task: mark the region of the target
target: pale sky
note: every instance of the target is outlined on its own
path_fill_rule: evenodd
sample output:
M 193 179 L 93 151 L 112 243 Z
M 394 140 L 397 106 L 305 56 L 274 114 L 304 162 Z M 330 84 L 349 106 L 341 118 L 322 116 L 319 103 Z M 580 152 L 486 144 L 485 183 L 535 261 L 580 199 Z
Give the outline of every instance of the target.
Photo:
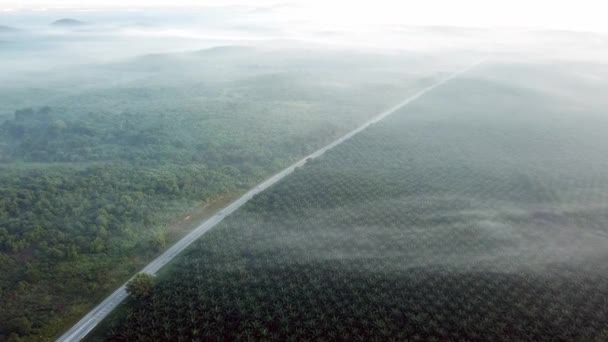
M 290 0 L 282 1 L 260 0 L 35 0 L 0 0 L 0 8 L 4 14 L 15 14 L 14 10 L 25 10 L 47 8 L 78 8 L 82 9 L 113 8 L 180 7 L 236 6 L 266 7 L 276 5 L 275 9 L 278 15 L 284 15 L 324 25 L 352 26 L 388 24 L 417 25 L 421 24 L 494 27 L 516 27 L 583 30 L 608 32 L 608 0 L 425 0 L 368 0 L 364 1 L 350 0 Z

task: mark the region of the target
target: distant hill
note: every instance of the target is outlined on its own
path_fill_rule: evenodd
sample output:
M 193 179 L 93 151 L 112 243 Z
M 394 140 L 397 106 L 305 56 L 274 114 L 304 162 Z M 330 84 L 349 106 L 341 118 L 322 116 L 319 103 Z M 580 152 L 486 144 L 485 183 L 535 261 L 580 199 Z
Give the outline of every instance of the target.
M 193 53 L 200 55 L 214 56 L 215 55 L 236 55 L 253 51 L 255 50 L 251 47 L 247 46 L 235 45 L 226 45 L 222 46 L 218 46 L 204 49 L 196 51 Z
M 224 46 L 220 46 L 199 50 L 177 53 L 155 53 L 142 55 L 128 61 L 117 64 L 114 67 L 123 68 L 128 70 L 151 71 L 156 71 L 166 69 L 174 70 L 177 68 L 187 69 L 200 68 L 202 64 L 209 63 L 210 60 L 221 60 L 225 62 L 229 60 L 244 59 L 251 58 L 252 53 L 256 51 L 253 47 L 233 45 L 228 45 Z
M 0 33 L 7 32 L 15 32 L 20 31 L 16 28 L 2 25 L 0 25 Z
M 86 25 L 86 23 L 75 19 L 69 18 L 65 18 L 54 21 L 51 25 L 55 26 L 68 27 L 81 26 Z

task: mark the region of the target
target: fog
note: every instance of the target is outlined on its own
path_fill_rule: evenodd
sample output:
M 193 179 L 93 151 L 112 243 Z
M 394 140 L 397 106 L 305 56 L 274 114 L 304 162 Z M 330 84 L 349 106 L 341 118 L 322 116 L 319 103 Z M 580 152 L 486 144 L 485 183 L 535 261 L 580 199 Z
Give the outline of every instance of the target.
M 299 325 L 315 307 L 326 310 L 368 341 L 388 336 L 478 340 L 479 335 L 495 341 L 508 332 L 513 340 L 603 340 L 608 308 L 600 298 L 608 289 L 608 34 L 577 29 L 551 30 L 552 24 L 510 28 L 505 25 L 461 25 L 448 21 L 426 25 L 372 12 L 368 21 L 355 21 L 366 12 L 355 5 L 351 17 L 309 19 L 294 5 L 234 5 L 181 9 L 138 8 L 22 9 L 0 14 L 0 299 L 6 302 L 0 313 L 0 341 L 57 339 L 107 295 L 209 218 L 218 223 L 157 274 L 153 297 L 131 295 L 125 306 L 96 329 L 91 340 L 154 339 L 151 332 L 164 330 L 165 337 L 201 338 L 198 326 L 208 327 L 205 337 L 238 338 L 232 334 L 243 326 L 275 332 L 278 340 L 346 336 L 341 332 L 314 334 Z M 223 208 L 283 169 L 340 138 L 399 103 L 407 103 L 253 197 L 224 219 Z M 449 321 L 472 307 L 470 290 L 455 286 L 471 281 L 486 303 L 499 298 L 485 321 L 472 314 Z M 152 313 L 182 311 L 181 303 L 193 303 L 176 333 L 170 323 L 153 322 L 139 329 Z M 513 303 L 505 299 L 503 284 L 517 288 L 535 303 Z M 462 298 L 463 306 L 442 311 L 449 304 L 425 305 L 440 298 Z M 440 328 L 420 328 L 419 311 L 436 318 Z M 82 332 L 99 324 L 80 321 L 74 328 Z M 112 307 L 104 307 L 102 319 L 124 299 L 111 298 Z M 547 316 L 534 314 L 537 307 L 554 307 Z M 506 312 L 512 328 L 498 329 Z M 335 325 L 305 323 L 329 331 Z M 272 322 L 268 323 L 254 308 L 262 308 Z M 469 320 L 481 322 L 481 328 L 467 326 Z M 343 3 L 327 13 L 340 13 Z
M 274 7 L 217 6 L 185 12 L 181 10 L 69 10 L 25 11 L 0 17 L 1 84 L 0 115 L 6 120 L 19 108 L 60 102 L 64 99 L 103 89 L 144 82 L 161 86 L 190 84 L 199 78 L 223 82 L 279 71 L 283 68 L 314 74 L 311 70 L 319 67 L 329 74 L 341 68 L 340 63 L 350 63 L 340 59 L 352 53 L 358 60 L 352 67 L 372 68 L 373 73 L 358 75 L 357 83 L 372 75 L 390 83 L 391 73 L 401 71 L 413 77 L 411 66 L 417 69 L 417 76 L 429 71 L 429 77 L 447 72 L 453 67 L 480 59 L 488 59 L 487 65 L 501 64 L 505 67 L 492 74 L 477 73 L 476 80 L 537 93 L 538 98 L 561 99 L 563 109 L 570 109 L 583 117 L 605 122 L 608 98 L 601 95 L 608 87 L 608 36 L 601 33 L 520 29 L 439 26 L 375 25 L 321 27 L 302 20 L 291 23 L 278 15 L 286 13 Z M 224 46 L 254 48 L 241 54 L 231 54 L 220 59 L 199 60 L 194 53 Z M 491 212 L 474 219 L 486 229 L 506 238 L 515 233 L 505 222 L 493 221 Z M 527 68 L 531 71 L 525 78 L 511 76 L 508 65 Z M 328 83 L 333 87 L 347 87 L 349 81 L 341 73 Z M 252 50 L 260 53 L 257 66 L 244 64 Z M 552 232 L 541 241 L 563 240 L 560 234 L 568 234 L 567 226 L 560 233 Z M 534 246 L 521 247 L 526 239 L 518 234 L 518 251 L 533 250 Z M 593 249 L 604 246 L 602 239 L 590 239 Z M 388 62 L 384 71 L 374 65 L 378 58 Z M 57 20 L 70 17 L 76 21 L 66 24 Z M 297 54 L 295 66 L 283 60 L 292 60 Z M 558 246 L 575 250 L 580 248 L 571 246 Z M 589 201 L 582 208 L 595 205 Z M 301 56 L 312 51 L 310 58 Z M 423 59 L 433 62 L 424 66 Z M 527 211 L 518 215 L 532 215 Z M 219 64 L 205 65 L 206 61 Z M 272 60 L 262 61 L 272 55 Z
M 244 6 L 219 6 L 190 10 L 129 9 L 115 10 L 68 10 L 54 9 L 43 11 L 24 10 L 0 16 L 0 47 L 2 54 L 0 69 L 4 79 L 11 82 L 35 79 L 30 73 L 50 73 L 64 77 L 78 74 L 73 68 L 126 61 L 147 54 L 186 52 L 220 46 L 252 46 L 276 49 L 295 48 L 326 50 L 362 51 L 392 55 L 425 54 L 434 56 L 452 54 L 466 54 L 520 62 L 559 63 L 589 62 L 601 65 L 607 59 L 608 39 L 605 34 L 587 32 L 435 26 L 414 26 L 398 24 L 347 26 L 321 24 L 290 17 L 283 7 L 273 6 L 255 8 Z M 63 18 L 72 18 L 78 21 L 78 25 L 58 25 L 52 23 Z
M 19 64 L 8 64 L 11 56 L 42 64 L 44 59 L 40 54 L 49 54 L 57 59 L 50 65 L 74 63 L 105 62 L 150 53 L 183 51 L 215 46 L 249 44 L 275 46 L 285 44 L 308 44 L 322 47 L 367 49 L 393 52 L 459 50 L 473 50 L 488 54 L 496 53 L 523 54 L 527 60 L 532 55 L 539 58 L 564 59 L 568 58 L 605 60 L 608 43 L 605 34 L 573 31 L 553 31 L 534 29 L 518 29 L 442 26 L 414 26 L 392 22 L 344 26 L 303 20 L 277 6 L 257 8 L 238 6 L 219 6 L 187 10 L 73 10 L 22 11 L 0 16 L 0 25 L 20 30 L 1 32 L 4 70 L 19 68 Z M 81 25 L 72 26 L 52 25 L 53 22 L 63 18 L 73 18 L 81 21 Z M 32 64 L 30 68 L 42 68 L 41 65 Z

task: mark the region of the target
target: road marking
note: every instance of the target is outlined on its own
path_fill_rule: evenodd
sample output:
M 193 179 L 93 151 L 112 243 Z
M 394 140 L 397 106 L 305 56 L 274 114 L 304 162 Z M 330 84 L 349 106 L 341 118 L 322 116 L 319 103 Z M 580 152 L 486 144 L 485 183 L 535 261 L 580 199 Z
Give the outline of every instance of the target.
M 216 214 L 201 224 L 151 262 L 140 271 L 153 275 L 191 244 L 233 212 L 250 200 L 256 194 L 263 191 L 293 172 L 297 168 L 302 166 L 310 159 L 315 159 L 334 147 L 347 140 L 371 125 L 380 121 L 416 100 L 432 90 L 442 85 L 450 80 L 467 72 L 485 61 L 485 59 L 476 62 L 423 89 L 394 106 L 370 119 L 357 128 L 318 150 L 305 157 L 256 186 Z M 83 338 L 102 320 L 127 297 L 125 283 L 86 315 L 56 341 L 61 342 L 79 341 Z

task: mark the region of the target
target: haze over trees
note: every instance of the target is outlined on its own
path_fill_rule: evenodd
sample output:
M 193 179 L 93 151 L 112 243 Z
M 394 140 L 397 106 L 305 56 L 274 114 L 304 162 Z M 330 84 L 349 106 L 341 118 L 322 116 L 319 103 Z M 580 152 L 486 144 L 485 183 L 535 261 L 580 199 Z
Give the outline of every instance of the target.
M 10 84 L 0 85 L 0 221 L 0 297 L 5 298 L 0 315 L 0 336 L 42 341 L 58 335 L 108 293 L 128 279 L 147 262 L 198 222 L 184 221 L 187 216 L 202 217 L 218 201 L 226 201 L 300 157 L 315 150 L 411 92 L 441 76 L 451 63 L 420 63 L 420 72 L 395 80 L 391 76 L 408 65 L 393 55 L 376 55 L 384 64 L 380 70 L 367 62 L 369 55 L 359 52 L 285 50 L 241 47 L 222 47 L 187 53 L 140 56 L 117 63 L 97 64 L 59 73 L 43 73 L 35 79 L 20 76 Z M 351 67 L 337 67 L 348 54 Z M 372 99 L 363 95 L 379 89 L 383 91 Z M 32 96 L 32 86 L 39 90 Z
M 607 38 L 601 34 L 541 31 L 512 31 L 441 27 L 383 26 L 382 34 L 357 28 L 357 32 L 311 28 L 296 20 L 285 25 L 267 20 L 272 8 L 236 8 L 229 6 L 185 13 L 162 11 L 35 11 L 0 17 L 0 273 L 0 341 L 49 341 L 57 337 L 130 278 L 128 301 L 89 338 L 93 340 L 265 339 L 424 340 L 498 340 L 510 336 L 519 340 L 607 340 L 607 199 Z M 357 127 L 364 121 L 482 57 L 491 57 L 486 65 L 447 84 L 290 175 L 227 218 L 156 276 L 135 273 L 187 232 L 242 193 L 278 171 Z
M 160 275 L 152 297 L 128 301 L 128 308 L 118 312 L 89 340 L 239 339 L 270 340 L 378 340 L 449 341 L 524 340 L 601 341 L 608 338 L 608 248 L 608 213 L 605 193 L 608 189 L 608 145 L 603 134 L 608 126 L 608 118 L 602 114 L 606 104 L 594 82 L 570 74 L 554 66 L 489 63 L 445 85 L 314 160 L 268 190 L 260 194 L 194 244 Z M 578 104 L 576 116 L 570 107 L 581 99 L 555 96 L 565 89 L 598 100 L 594 103 Z M 540 83 L 532 90 L 524 85 L 543 78 L 568 80 L 558 86 Z

